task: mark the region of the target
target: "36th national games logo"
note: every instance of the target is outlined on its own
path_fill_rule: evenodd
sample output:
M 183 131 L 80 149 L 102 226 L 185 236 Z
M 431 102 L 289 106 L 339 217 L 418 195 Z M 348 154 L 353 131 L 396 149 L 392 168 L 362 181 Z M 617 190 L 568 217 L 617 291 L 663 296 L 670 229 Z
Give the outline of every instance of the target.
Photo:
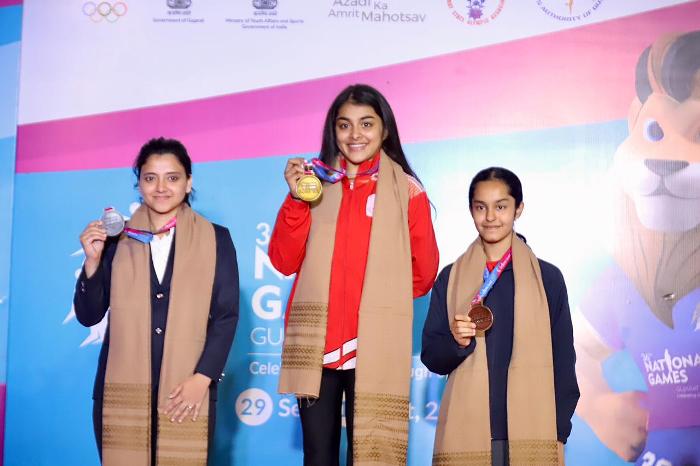
M 470 25 L 485 25 L 495 20 L 500 14 L 504 6 L 505 0 L 447 0 L 447 5 L 453 17 L 465 24 Z

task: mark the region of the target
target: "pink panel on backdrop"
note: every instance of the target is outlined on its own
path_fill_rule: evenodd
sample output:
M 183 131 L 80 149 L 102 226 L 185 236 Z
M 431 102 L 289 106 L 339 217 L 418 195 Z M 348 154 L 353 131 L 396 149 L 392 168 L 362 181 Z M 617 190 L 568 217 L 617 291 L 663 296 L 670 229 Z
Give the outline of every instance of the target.
M 17 173 L 125 167 L 130 165 L 140 145 L 151 137 L 162 135 L 182 139 L 197 162 L 235 159 L 314 152 L 318 150 L 325 111 L 336 93 L 348 84 L 362 82 L 377 86 L 387 97 L 395 110 L 403 142 L 415 142 L 591 123 L 625 118 L 633 95 L 635 63 L 641 51 L 662 33 L 695 29 L 700 15 L 700 1 L 565 31 L 401 64 L 260 90 L 162 106 L 19 126 Z M 611 36 L 624 47 L 611 50 L 608 43 Z
M 21 5 L 23 2 L 23 0 L 0 0 L 0 7 L 4 7 L 16 5 Z

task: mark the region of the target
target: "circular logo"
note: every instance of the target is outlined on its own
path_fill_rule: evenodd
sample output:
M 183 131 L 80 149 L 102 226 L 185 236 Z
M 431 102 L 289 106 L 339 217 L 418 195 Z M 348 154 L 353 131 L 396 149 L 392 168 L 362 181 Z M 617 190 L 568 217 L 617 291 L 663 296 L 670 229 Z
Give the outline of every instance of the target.
M 97 3 L 92 1 L 88 1 L 83 4 L 82 10 L 83 14 L 89 17 L 94 22 L 100 22 L 103 20 L 110 22 L 114 22 L 127 13 L 128 9 L 127 4 L 122 1 L 112 3 L 110 2 L 104 1 Z
M 447 5 L 453 17 L 465 24 L 470 25 L 482 25 L 487 24 L 496 19 L 500 14 L 504 6 L 505 0 L 447 0 Z
M 573 22 L 578 21 L 589 16 L 602 5 L 603 0 L 567 0 L 563 1 L 541 0 L 536 0 L 537 5 L 540 10 L 548 16 L 559 21 L 568 22 Z
M 240 421 L 249 426 L 257 426 L 263 424 L 268 421 L 272 413 L 273 407 L 272 399 L 266 391 L 256 388 L 249 388 L 241 393 L 238 397 L 235 404 L 236 413 Z

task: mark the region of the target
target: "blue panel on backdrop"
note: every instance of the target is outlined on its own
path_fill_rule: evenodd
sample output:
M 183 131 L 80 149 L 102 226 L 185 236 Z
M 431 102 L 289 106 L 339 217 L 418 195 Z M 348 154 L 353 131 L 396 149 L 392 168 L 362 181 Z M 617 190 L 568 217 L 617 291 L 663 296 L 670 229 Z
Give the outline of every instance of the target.
M 15 217 L 11 290 L 12 296 L 9 330 L 7 419 L 6 460 L 11 464 L 42 465 L 56 464 L 56 458 L 61 458 L 61 463 L 80 465 L 98 464 L 91 428 L 91 392 L 99 345 L 89 343 L 99 339 L 87 329 L 80 326 L 71 314 L 72 289 L 82 261 L 78 236 L 87 223 L 99 216 L 103 207 L 111 203 L 125 211 L 134 197 L 132 176 L 127 169 L 93 172 L 73 172 L 16 176 Z M 42 439 L 38 449 L 36 439 Z
M 13 42 L 19 42 L 21 37 L 22 15 L 22 6 L 0 7 L 0 46 Z
M 6 379 L 7 326 L 9 305 L 10 265 L 10 250 L 11 240 L 13 185 L 15 162 L 16 139 L 13 137 L 0 139 L 0 268 L 0 383 L 4 383 Z
M 17 126 L 17 111 L 20 57 L 20 44 L 17 42 L 6 45 L 0 46 L 0 138 L 15 137 Z M 13 151 L 12 156 L 13 162 L 15 156 Z

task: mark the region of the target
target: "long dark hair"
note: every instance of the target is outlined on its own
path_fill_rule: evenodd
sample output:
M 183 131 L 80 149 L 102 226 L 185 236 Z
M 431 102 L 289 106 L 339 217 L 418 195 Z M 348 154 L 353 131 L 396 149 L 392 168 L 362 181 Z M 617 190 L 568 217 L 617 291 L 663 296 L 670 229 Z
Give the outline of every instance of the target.
M 486 181 L 497 180 L 503 182 L 508 188 L 509 193 L 515 200 L 515 204 L 516 208 L 519 207 L 523 200 L 522 184 L 517 175 L 508 169 L 501 167 L 489 167 L 478 172 L 471 181 L 469 188 L 469 206 L 471 209 L 476 186 L 479 182 Z
M 151 139 L 142 146 L 133 164 L 133 172 L 137 178 L 135 187 L 138 187 L 142 167 L 152 155 L 173 154 L 184 168 L 188 180 L 192 174 L 192 161 L 184 145 L 179 141 L 175 139 L 167 139 L 163 137 Z M 190 205 L 190 200 L 194 200 L 194 188 L 192 188 L 191 193 L 186 193 L 184 202 Z
M 402 147 L 397 126 L 393 112 L 385 97 L 377 90 L 369 85 L 361 84 L 355 84 L 348 87 L 339 93 L 331 105 L 327 113 L 323 130 L 320 159 L 331 167 L 339 151 L 336 141 L 335 125 L 340 107 L 347 102 L 359 105 L 369 105 L 381 119 L 387 135 L 382 144 L 382 148 L 389 157 L 401 166 L 405 173 L 415 178 L 419 179 L 408 162 Z

